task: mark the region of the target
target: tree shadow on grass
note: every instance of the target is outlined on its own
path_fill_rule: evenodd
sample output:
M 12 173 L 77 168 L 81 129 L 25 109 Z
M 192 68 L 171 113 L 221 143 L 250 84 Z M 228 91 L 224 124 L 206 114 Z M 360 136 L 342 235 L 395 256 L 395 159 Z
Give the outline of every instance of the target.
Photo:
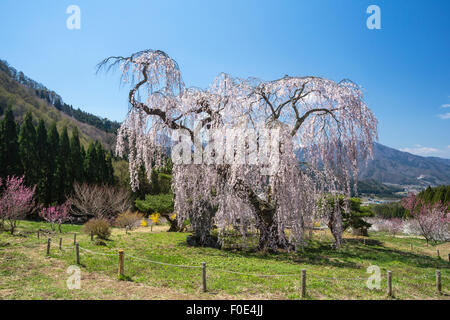
M 366 240 L 366 245 L 360 245 L 360 239 L 345 239 L 345 246 L 340 250 L 328 253 L 345 259 L 356 260 L 368 260 L 378 264 L 397 262 L 419 268 L 450 268 L 450 264 L 442 259 L 437 259 L 423 254 L 399 250 L 394 248 L 388 248 L 380 241 L 371 239 L 371 243 Z M 316 249 L 316 253 L 320 254 L 320 248 Z
M 247 250 L 231 248 L 221 249 L 204 248 L 208 250 L 208 255 L 216 255 L 222 257 L 229 255 L 230 256 L 241 258 L 256 258 L 262 260 L 268 261 L 285 262 L 299 264 L 309 264 L 329 266 L 344 268 L 352 268 L 356 269 L 361 267 L 357 263 L 350 261 L 344 261 L 336 256 L 328 256 L 330 252 L 334 252 L 336 250 L 331 250 L 329 244 L 321 244 L 321 248 L 314 248 L 312 251 L 311 248 L 305 248 L 303 252 L 289 252 L 284 250 L 274 253 L 261 252 L 253 248 Z M 180 242 L 177 246 L 188 248 L 202 248 L 200 247 L 191 247 L 184 243 Z
M 244 258 L 256 258 L 267 261 L 269 260 L 281 262 L 285 262 L 342 268 L 358 269 L 365 268 L 368 260 L 374 264 L 381 264 L 399 263 L 420 268 L 429 268 L 450 269 L 450 263 L 442 259 L 439 259 L 418 253 L 404 251 L 384 246 L 381 241 L 373 239 L 366 239 L 365 242 L 361 239 L 345 239 L 343 247 L 339 250 L 332 248 L 332 242 L 320 241 L 310 241 L 308 245 L 302 250 L 295 252 L 282 251 L 275 253 L 265 253 L 259 252 L 254 249 L 249 250 L 235 249 L 216 249 L 208 248 L 208 255 L 218 255 L 222 256 L 227 255 Z M 186 243 L 180 242 L 177 246 L 184 247 L 189 247 Z

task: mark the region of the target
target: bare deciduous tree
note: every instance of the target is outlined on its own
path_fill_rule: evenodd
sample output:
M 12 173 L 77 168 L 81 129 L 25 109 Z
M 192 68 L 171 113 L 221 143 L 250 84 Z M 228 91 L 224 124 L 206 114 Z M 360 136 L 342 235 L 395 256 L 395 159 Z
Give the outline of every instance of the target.
M 78 217 L 85 219 L 92 217 L 98 218 L 102 218 L 110 220 L 114 219 L 118 214 L 127 211 L 131 206 L 131 197 L 128 190 L 104 185 L 93 185 L 74 183 L 74 191 L 69 200 L 72 205 L 71 214 Z

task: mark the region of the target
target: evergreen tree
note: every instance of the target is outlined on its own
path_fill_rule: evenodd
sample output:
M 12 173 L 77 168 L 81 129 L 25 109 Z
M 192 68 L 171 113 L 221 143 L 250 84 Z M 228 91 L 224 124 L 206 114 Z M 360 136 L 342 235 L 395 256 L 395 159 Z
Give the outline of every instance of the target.
M 108 172 L 106 164 L 105 150 L 99 141 L 96 141 L 95 146 L 97 159 L 97 165 L 96 165 L 98 169 L 96 182 L 99 184 L 103 184 L 107 183 L 108 177 Z
M 144 200 L 146 195 L 151 194 L 153 194 L 153 187 L 151 183 L 148 180 L 146 172 L 144 166 L 141 166 L 138 172 L 139 182 L 139 187 L 134 193 L 135 197 L 139 199 Z
M 56 122 L 53 122 L 50 127 L 48 133 L 48 140 L 47 138 L 48 146 L 48 168 L 49 172 L 48 179 L 48 192 L 46 195 L 46 199 L 45 203 L 51 203 L 56 202 L 58 198 L 56 178 L 57 178 L 57 167 L 58 161 L 57 163 L 59 152 L 59 134 L 57 129 Z
M 49 145 L 47 139 L 48 134 L 44 122 L 41 118 L 38 123 L 37 130 L 36 152 L 38 164 L 37 169 L 37 181 L 36 196 L 39 202 L 49 206 L 50 203 L 47 194 L 52 192 L 49 189 L 50 185 L 49 181 L 51 180 L 50 176 L 53 174 L 50 169 L 49 156 Z
M 79 132 L 77 127 L 75 127 L 72 132 L 72 136 L 70 142 L 70 157 L 71 165 L 70 169 L 71 173 L 70 175 L 72 179 L 72 184 L 74 181 L 81 182 L 83 181 L 84 158 L 82 154 L 82 149 L 79 138 Z
M 156 195 L 160 193 L 161 189 L 160 188 L 158 177 L 158 172 L 154 169 L 152 169 L 151 176 L 150 175 L 151 189 L 151 193 L 152 195 Z
M 7 107 L 6 103 L 1 101 L 0 102 L 0 116 L 2 116 Z
M 107 172 L 108 178 L 106 182 L 107 184 L 114 185 L 115 183 L 114 170 L 112 162 L 113 155 L 110 151 L 107 156 L 106 161 Z
M 71 191 L 73 178 L 71 177 L 69 168 L 71 167 L 70 158 L 71 151 L 70 150 L 70 145 L 67 128 L 68 127 L 64 126 L 60 138 L 59 150 L 58 154 L 57 163 L 57 192 L 58 194 L 57 199 L 58 203 L 63 203 L 67 194 Z
M 27 185 L 32 186 L 37 184 L 38 178 L 38 163 L 36 145 L 37 139 L 35 127 L 34 128 L 31 112 L 27 112 L 23 123 L 20 129 L 19 138 L 19 154 L 22 161 L 23 169 L 25 176 L 25 181 Z
M 20 159 L 19 150 L 16 122 L 15 123 L 14 117 L 11 106 L 8 106 L 5 113 L 5 116 L 0 123 L 0 177 L 5 178 L 9 175 L 10 176 L 20 176 L 23 172 Z
M 86 151 L 84 147 L 84 146 L 81 145 L 80 150 L 81 156 L 83 163 L 82 161 L 83 168 L 82 166 L 83 174 L 81 183 L 82 182 L 86 182 L 86 169 L 85 165 L 86 161 Z
M 96 149 L 94 143 L 91 142 L 88 147 L 88 149 L 86 153 L 85 162 L 85 179 L 87 183 L 97 183 L 98 181 L 97 177 L 98 173 L 97 158 Z

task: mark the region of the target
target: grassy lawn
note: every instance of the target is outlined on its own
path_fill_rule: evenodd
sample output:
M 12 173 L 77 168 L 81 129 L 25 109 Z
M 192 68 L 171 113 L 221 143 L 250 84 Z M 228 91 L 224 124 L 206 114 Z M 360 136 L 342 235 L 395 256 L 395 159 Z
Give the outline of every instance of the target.
M 271 254 L 263 254 L 258 252 L 188 247 L 185 242 L 187 233 L 166 233 L 166 227 L 142 228 L 127 234 L 122 230 L 114 229 L 109 241 L 105 241 L 105 245 L 96 245 L 87 234 L 81 234 L 81 226 L 63 225 L 63 234 L 56 233 L 44 234 L 37 240 L 37 229 L 50 230 L 49 224 L 21 221 L 16 235 L 0 232 L 0 298 L 5 299 L 300 299 L 300 270 L 307 269 L 307 299 L 386 299 L 386 271 L 392 271 L 394 299 L 450 299 L 450 264 L 448 260 L 450 243 L 427 247 L 425 241 L 419 238 L 396 236 L 373 232 L 365 242 L 361 239 L 346 234 L 344 247 L 338 251 L 331 249 L 332 240 L 329 234 L 321 235 L 317 232 L 304 252 Z M 66 281 L 69 276 L 66 272 L 68 266 L 76 264 L 73 237 L 75 231 L 81 249 L 80 253 L 82 280 L 80 290 L 67 290 Z M 369 290 L 366 285 L 368 275 L 365 270 L 371 265 L 380 266 L 382 278 L 380 290 Z M 199 266 L 206 261 L 208 293 L 201 293 L 201 268 L 182 268 L 152 263 L 145 260 L 188 266 Z M 125 279 L 119 281 L 117 275 L 119 248 L 125 251 Z M 441 269 L 443 294 L 438 296 L 435 286 L 435 269 Z M 47 237 L 52 237 L 50 256 L 46 256 Z M 59 251 L 59 237 L 63 238 L 64 249 Z M 261 275 L 284 275 L 277 277 L 252 276 Z M 441 259 L 437 258 L 436 249 L 440 249 Z M 239 272 L 247 275 L 231 273 L 225 271 Z

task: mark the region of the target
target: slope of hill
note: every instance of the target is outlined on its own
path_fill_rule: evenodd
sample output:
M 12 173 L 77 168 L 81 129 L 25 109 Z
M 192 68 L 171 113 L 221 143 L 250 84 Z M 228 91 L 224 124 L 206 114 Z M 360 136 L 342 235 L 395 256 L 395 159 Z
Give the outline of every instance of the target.
M 450 159 L 445 159 L 433 157 L 423 157 L 404 152 L 376 143 L 374 144 L 374 159 L 370 160 L 367 167 L 362 167 L 360 171 L 359 179 L 363 180 L 372 179 L 378 182 L 405 185 L 446 185 L 450 184 Z
M 0 65 L 0 117 L 8 105 L 12 106 L 13 112 L 17 120 L 21 121 L 27 111 L 31 111 L 35 121 L 41 117 L 48 127 L 53 120 L 56 121 L 59 130 L 66 124 L 70 132 L 76 125 L 80 130 L 80 137 L 82 144 L 87 145 L 90 140 L 99 140 L 106 148 L 111 149 L 115 141 L 115 134 L 98 128 L 90 124 L 79 121 L 75 118 L 59 110 L 46 99 L 39 98 L 38 92 L 43 92 L 44 88 L 47 92 L 51 92 L 41 85 L 26 77 L 21 72 L 19 78 L 23 79 L 28 85 L 23 84 L 10 74 L 10 70 L 5 68 L 4 61 Z

